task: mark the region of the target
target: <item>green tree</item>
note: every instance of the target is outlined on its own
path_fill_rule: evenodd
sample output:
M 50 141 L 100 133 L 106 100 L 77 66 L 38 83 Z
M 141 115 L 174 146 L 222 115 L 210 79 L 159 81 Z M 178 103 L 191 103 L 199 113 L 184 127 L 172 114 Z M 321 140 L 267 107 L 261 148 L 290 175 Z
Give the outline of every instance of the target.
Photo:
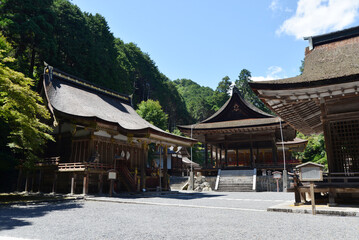
M 46 108 L 43 104 L 42 99 L 37 93 L 31 90 L 34 83 L 32 79 L 25 77 L 22 73 L 15 71 L 7 65 L 15 60 L 9 56 L 11 48 L 2 35 L 0 38 L 0 120 L 2 124 L 2 130 L 8 133 L 6 140 L 2 139 L 2 143 L 6 143 L 7 147 L 20 158 L 25 160 L 28 167 L 38 158 L 47 140 L 54 140 L 48 132 L 52 130 L 49 126 L 41 122 L 41 119 L 49 119 L 50 115 Z M 5 146 L 1 146 L 2 149 L 6 148 Z M 4 137 L 3 132 L 2 133 L 2 137 Z
M 293 154 L 298 158 L 302 159 L 303 163 L 308 162 L 313 162 L 321 164 L 326 166 L 326 170 L 328 167 L 326 154 L 324 136 L 323 134 L 314 134 L 309 136 L 305 136 L 304 134 L 298 132 L 297 135 L 298 138 L 304 139 L 308 140 L 307 146 L 303 152 L 294 152 Z
M 178 79 L 173 82 L 176 86 L 179 93 L 182 97 L 185 103 L 188 113 L 187 118 L 189 121 L 189 123 L 198 122 L 207 118 L 215 112 L 212 108 L 212 98 L 214 91 L 210 88 L 201 86 L 191 80 L 187 79 Z
M 214 111 L 218 111 L 227 101 L 230 97 L 229 95 L 231 88 L 232 82 L 231 82 L 229 77 L 227 76 L 225 76 L 218 84 L 216 91 L 215 90 L 211 99 L 212 110 Z
M 231 82 L 229 77 L 227 76 L 223 77 L 222 79 L 219 83 L 216 89 L 216 91 L 221 92 L 219 93 L 224 93 L 228 94 L 230 90 L 232 82 Z
M 152 124 L 164 130 L 168 129 L 167 128 L 167 123 L 168 115 L 163 111 L 159 101 L 155 101 L 150 99 L 146 101 L 142 101 L 137 107 L 139 108 L 136 111 L 140 116 Z
M 246 69 L 242 69 L 239 75 L 237 81 L 236 79 L 235 84 L 242 94 L 245 99 L 246 100 L 251 103 L 258 108 L 265 112 L 270 113 L 272 112 L 265 106 L 265 105 L 254 93 L 249 84 L 252 80 L 250 79 L 251 77 L 251 72 Z
M 2 0 L 0 6 L 0 21 L 2 32 L 15 49 L 15 58 L 17 59 L 18 69 L 30 77 L 34 77 L 34 70 L 38 69 L 41 71 L 43 63 L 42 61 L 45 57 L 49 60 L 54 55 L 55 41 L 53 36 L 54 14 L 52 10 L 52 0 Z

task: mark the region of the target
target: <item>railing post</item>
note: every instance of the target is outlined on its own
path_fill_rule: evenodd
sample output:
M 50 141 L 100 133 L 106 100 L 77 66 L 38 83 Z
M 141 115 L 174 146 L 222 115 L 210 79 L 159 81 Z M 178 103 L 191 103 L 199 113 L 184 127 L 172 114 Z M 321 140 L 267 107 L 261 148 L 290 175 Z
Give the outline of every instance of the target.
M 74 192 L 75 188 L 75 182 L 76 174 L 73 174 L 73 175 L 71 179 L 71 195 L 73 195 L 75 191 Z

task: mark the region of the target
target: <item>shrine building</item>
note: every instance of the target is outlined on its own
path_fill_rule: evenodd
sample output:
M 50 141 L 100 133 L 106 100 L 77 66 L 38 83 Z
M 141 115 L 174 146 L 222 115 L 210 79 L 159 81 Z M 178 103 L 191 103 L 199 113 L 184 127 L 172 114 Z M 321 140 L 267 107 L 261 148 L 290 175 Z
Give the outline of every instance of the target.
M 175 150 L 178 146 L 185 147 L 190 146 L 197 142 L 195 140 L 171 134 L 151 124 L 139 116 L 133 108 L 130 97 L 101 87 L 46 65 L 41 86 L 41 93 L 51 113 L 54 124 L 53 135 L 57 142 L 49 142 L 43 161 L 37 163 L 35 170 L 27 173 L 21 167 L 18 182 L 18 188 L 22 188 L 46 192 L 85 193 L 109 192 L 108 174 L 109 170 L 117 173 L 114 185 L 114 191 L 138 191 L 156 189 L 160 186 L 165 190 L 169 190 L 167 168 L 167 161 L 163 161 L 162 171 L 162 178 L 159 178 L 158 169 L 152 169 L 148 159 L 148 152 L 149 144 L 156 145 L 156 149 L 164 149 L 162 158 L 167 159 L 167 149 L 172 146 Z
M 283 170 L 284 166 L 284 157 L 286 162 L 285 166 L 289 171 L 295 165 L 299 164 L 302 160 L 293 158 L 291 152 L 304 150 L 307 140 L 296 139 L 296 131 L 286 122 L 281 120 L 280 118 L 264 112 L 251 104 L 244 99 L 237 87 L 234 86 L 230 98 L 215 114 L 203 121 L 192 125 L 178 126 L 181 132 L 188 136 L 192 136 L 204 144 L 205 148 L 205 169 L 253 169 L 262 170 L 265 176 L 265 171 Z M 282 145 L 281 127 L 284 141 Z M 283 146 L 285 151 L 283 156 Z
M 328 173 L 324 180 L 327 184 L 321 189 L 330 193 L 333 200 L 337 194 L 359 192 L 358 184 L 359 168 L 359 49 L 359 26 L 348 29 L 327 34 L 305 38 L 310 44 L 305 50 L 304 70 L 301 75 L 290 78 L 261 82 L 253 82 L 249 84 L 255 92 L 267 105 L 273 111 L 291 126 L 304 134 L 311 134 L 324 133 L 328 165 Z

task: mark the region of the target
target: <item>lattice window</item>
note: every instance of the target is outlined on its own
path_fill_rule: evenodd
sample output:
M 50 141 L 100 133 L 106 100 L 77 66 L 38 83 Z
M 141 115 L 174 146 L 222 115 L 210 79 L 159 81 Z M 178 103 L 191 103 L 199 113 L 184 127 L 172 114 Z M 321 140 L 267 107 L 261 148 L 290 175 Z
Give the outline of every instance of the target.
M 348 173 L 355 172 L 359 172 L 359 120 L 348 120 L 346 121 L 339 121 L 330 123 L 330 132 L 332 144 L 333 160 L 333 167 L 334 172 L 343 172 Z

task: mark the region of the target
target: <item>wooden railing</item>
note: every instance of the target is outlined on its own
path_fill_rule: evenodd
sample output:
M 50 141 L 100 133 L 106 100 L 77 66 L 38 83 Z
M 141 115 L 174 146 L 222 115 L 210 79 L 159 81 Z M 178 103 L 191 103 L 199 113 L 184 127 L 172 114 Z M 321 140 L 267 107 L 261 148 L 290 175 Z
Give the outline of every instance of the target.
M 324 174 L 323 178 L 324 180 L 323 184 L 327 184 L 325 183 L 332 184 L 337 184 L 345 186 L 345 185 L 349 185 L 358 184 L 358 188 L 359 186 L 359 172 L 346 173 L 342 172 L 344 173 L 328 173 Z
M 58 165 L 60 161 L 60 157 L 58 156 L 56 157 L 44 158 L 43 160 L 36 163 L 37 166 L 51 166 Z
M 59 171 L 76 171 L 95 170 L 106 170 L 111 169 L 111 166 L 107 164 L 99 163 L 93 163 L 81 162 L 77 162 L 75 163 L 60 163 L 58 166 Z

